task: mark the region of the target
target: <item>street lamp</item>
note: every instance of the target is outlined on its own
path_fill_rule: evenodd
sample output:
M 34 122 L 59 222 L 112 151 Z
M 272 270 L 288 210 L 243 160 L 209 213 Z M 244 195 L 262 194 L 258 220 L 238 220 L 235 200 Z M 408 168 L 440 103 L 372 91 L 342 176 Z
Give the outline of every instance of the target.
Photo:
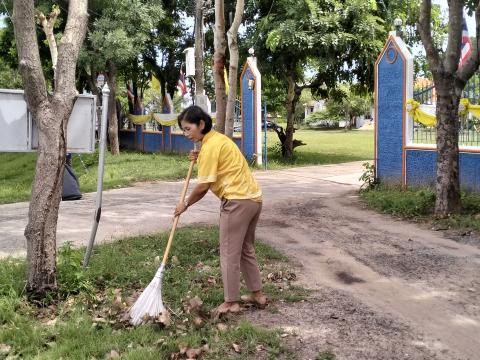
M 394 24 L 396 32 L 396 36 L 398 37 L 402 37 L 403 33 L 401 29 L 402 25 L 402 19 L 398 18 L 397 17 L 394 21 Z

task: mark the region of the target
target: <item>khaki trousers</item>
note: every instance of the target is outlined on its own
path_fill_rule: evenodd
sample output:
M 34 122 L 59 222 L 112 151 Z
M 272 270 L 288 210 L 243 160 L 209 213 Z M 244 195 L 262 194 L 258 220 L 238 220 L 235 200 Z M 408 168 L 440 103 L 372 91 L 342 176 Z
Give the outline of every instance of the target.
M 242 272 L 247 288 L 251 291 L 257 291 L 262 289 L 261 276 L 256 259 L 254 245 L 256 226 L 261 212 L 262 204 L 251 200 L 229 200 L 223 199 L 221 204 L 220 219 L 220 262 L 224 291 L 224 298 L 226 302 L 231 302 L 238 301 L 240 297 L 240 272 Z

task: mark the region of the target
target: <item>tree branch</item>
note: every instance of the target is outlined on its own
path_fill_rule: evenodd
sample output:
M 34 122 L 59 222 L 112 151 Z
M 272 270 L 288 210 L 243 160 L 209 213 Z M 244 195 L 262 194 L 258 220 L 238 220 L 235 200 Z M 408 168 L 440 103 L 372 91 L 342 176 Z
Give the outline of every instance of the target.
M 432 73 L 437 72 L 440 64 L 439 54 L 433 43 L 431 27 L 431 0 L 423 0 L 421 6 L 420 15 L 418 24 L 418 30 L 420 34 L 421 39 L 426 51 L 426 55 L 430 65 Z
M 88 0 L 71 0 L 69 3 L 68 17 L 65 29 L 60 44 L 59 51 L 59 55 L 57 67 L 57 76 L 55 89 L 63 93 L 75 92 L 75 74 L 77 58 L 86 33 L 88 15 L 87 8 Z
M 444 62 L 444 67 L 447 72 L 454 72 L 457 70 L 461 52 L 461 44 L 463 21 L 463 1 L 457 0 L 451 0 L 449 3 L 449 23 L 448 40 L 446 52 L 446 56 Z
M 54 34 L 54 26 L 57 18 L 60 13 L 60 7 L 54 7 L 47 20 L 46 16 L 42 12 L 38 16 L 38 22 L 42 27 L 46 36 L 50 51 L 51 55 L 52 62 L 52 66 L 54 71 L 54 79 L 55 75 L 57 63 L 58 53 L 56 41 Z
M 34 109 L 41 103 L 47 100 L 47 93 L 45 80 L 41 65 L 36 34 L 34 10 L 34 0 L 18 0 L 13 3 L 14 6 L 12 19 L 14 27 L 18 57 L 20 71 L 24 80 L 25 94 L 26 99 L 29 109 Z

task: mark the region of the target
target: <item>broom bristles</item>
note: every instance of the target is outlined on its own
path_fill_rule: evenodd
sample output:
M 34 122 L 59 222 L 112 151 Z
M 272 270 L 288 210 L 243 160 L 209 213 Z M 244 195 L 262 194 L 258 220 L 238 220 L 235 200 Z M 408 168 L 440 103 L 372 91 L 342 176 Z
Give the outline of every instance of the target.
M 139 297 L 129 311 L 130 315 L 130 323 L 135 326 L 140 325 L 150 318 L 155 318 L 166 310 L 163 304 L 162 297 L 162 282 L 164 267 L 163 262 L 152 280 Z

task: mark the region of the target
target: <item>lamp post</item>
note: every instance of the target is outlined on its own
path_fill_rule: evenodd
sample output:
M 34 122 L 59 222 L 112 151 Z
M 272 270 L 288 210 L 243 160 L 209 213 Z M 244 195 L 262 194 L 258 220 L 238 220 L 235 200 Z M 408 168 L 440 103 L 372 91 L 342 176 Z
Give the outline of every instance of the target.
M 396 36 L 401 38 L 403 34 L 403 32 L 401 28 L 402 26 L 402 19 L 398 18 L 397 17 L 394 21 L 395 30 L 396 32 Z

